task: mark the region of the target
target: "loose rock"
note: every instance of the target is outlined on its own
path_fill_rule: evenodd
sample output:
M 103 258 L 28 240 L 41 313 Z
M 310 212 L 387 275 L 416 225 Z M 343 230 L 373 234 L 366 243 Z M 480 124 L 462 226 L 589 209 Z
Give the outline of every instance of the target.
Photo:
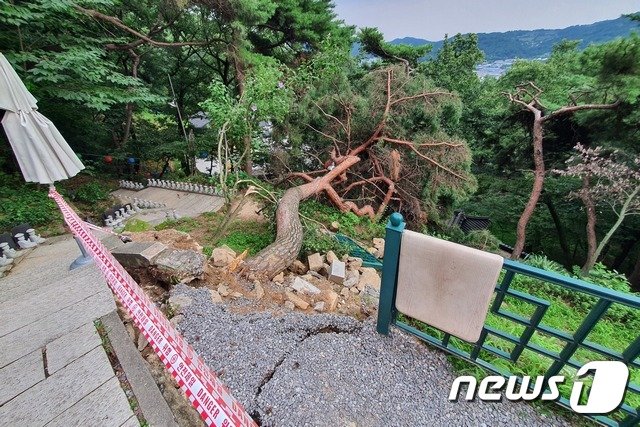
M 170 319 L 170 323 L 175 327 L 177 327 L 182 320 L 184 319 L 184 315 L 180 314 L 175 316 Z
M 294 304 L 294 305 L 302 310 L 306 310 L 309 306 L 309 303 L 308 303 L 301 298 L 296 295 L 292 292 L 287 291 L 286 294 L 287 299 Z
M 382 238 L 373 238 L 373 246 L 381 252 L 384 252 L 385 244 L 385 240 Z
M 149 344 L 148 341 L 144 335 L 145 334 L 140 333 L 138 336 L 137 344 L 137 348 L 139 352 L 142 352 L 148 345 Z
M 330 225 L 330 230 L 336 232 L 339 230 L 340 226 L 340 224 L 336 221 L 332 221 Z
M 364 267 L 361 268 L 362 274 L 359 281 L 359 288 L 363 289 L 365 285 L 369 285 L 376 289 L 380 290 L 381 279 L 377 272 L 374 268 Z
M 280 272 L 279 274 L 275 276 L 272 280 L 274 283 L 278 283 L 280 284 L 284 283 L 284 272 Z
M 228 265 L 237 257 L 236 253 L 232 249 L 225 245 L 214 249 L 213 250 L 210 259 L 215 267 L 223 267 Z
M 254 292 L 253 296 L 256 300 L 260 300 L 265 294 L 265 292 L 263 288 L 260 283 L 261 282 L 256 281 L 255 283 L 254 281 Z
M 292 302 L 288 300 L 284 303 L 285 308 L 292 311 L 295 309 L 295 304 Z
M 309 255 L 307 259 L 308 260 L 309 270 L 317 272 L 323 267 L 324 262 L 322 257 L 319 253 L 316 253 Z
M 219 294 L 223 297 L 226 297 L 230 295 L 230 290 L 228 286 L 224 284 L 220 284 L 217 289 Z
M 205 255 L 192 250 L 167 250 L 161 253 L 155 260 L 155 268 L 150 270 L 155 277 L 163 282 L 174 283 L 179 281 L 187 283 L 195 279 L 200 279 L 204 276 L 205 260 Z
M 305 274 L 308 270 L 308 269 L 305 264 L 300 261 L 296 259 L 293 262 L 289 268 L 290 271 L 296 274 L 300 275 Z
M 350 288 L 358 284 L 358 283 L 360 279 L 360 275 L 359 271 L 355 270 L 347 270 L 345 279 L 343 283 L 343 286 Z
M 328 251 L 326 255 L 326 262 L 330 265 L 333 261 L 338 260 L 339 260 L 335 253 L 332 251 Z
M 306 294 L 311 295 L 316 295 L 321 293 L 321 290 L 312 284 L 300 277 L 296 277 L 291 287 L 297 292 Z
M 325 308 L 325 302 L 323 301 L 319 301 L 321 302 L 317 302 L 314 306 L 314 310 L 318 312 L 323 312 Z
M 210 291 L 211 297 L 211 301 L 212 299 L 213 303 L 222 303 L 223 301 L 221 296 L 219 292 L 215 290 L 211 289 Z
M 327 291 L 324 297 L 325 302 L 327 303 L 326 306 L 327 311 L 334 311 L 336 308 L 338 300 L 338 295 L 335 291 L 331 290 L 330 290 L 328 291 Z
M 344 283 L 346 270 L 345 264 L 341 261 L 336 259 L 332 263 L 330 267 L 329 274 L 329 280 L 335 283 L 340 284 Z
M 361 293 L 362 302 L 366 305 L 372 308 L 379 306 L 379 287 L 377 289 L 370 285 L 365 285 Z
M 351 270 L 358 270 L 362 267 L 363 263 L 362 259 L 358 257 L 349 257 L 347 260 L 348 268 Z

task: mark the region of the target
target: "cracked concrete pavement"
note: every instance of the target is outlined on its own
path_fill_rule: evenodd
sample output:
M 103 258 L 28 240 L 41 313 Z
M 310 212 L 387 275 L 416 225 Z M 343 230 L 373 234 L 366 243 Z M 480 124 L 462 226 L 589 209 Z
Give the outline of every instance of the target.
M 250 312 L 248 300 L 238 300 L 236 307 L 213 303 L 208 290 L 179 285 L 172 291 L 172 295 L 187 295 L 193 302 L 183 309 L 179 329 L 252 416 L 262 425 L 277 426 L 381 426 L 446 425 L 475 426 L 534 426 L 569 425 L 568 421 L 553 415 L 543 415 L 531 405 L 521 402 L 449 402 L 447 396 L 456 374 L 442 351 L 432 349 L 395 328 L 389 337 L 376 334 L 374 318 L 361 322 L 351 317 L 329 314 L 308 315 L 297 313 Z

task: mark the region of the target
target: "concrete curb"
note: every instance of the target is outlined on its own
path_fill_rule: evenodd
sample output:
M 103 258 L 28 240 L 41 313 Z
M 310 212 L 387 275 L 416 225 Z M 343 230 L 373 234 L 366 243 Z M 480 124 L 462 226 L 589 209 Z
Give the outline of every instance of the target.
M 100 320 L 103 324 L 118 359 L 122 367 L 143 414 L 150 426 L 167 427 L 174 427 L 178 426 L 168 405 L 158 388 L 145 362 L 132 341 L 116 311 L 112 311 L 110 314 L 103 316 Z

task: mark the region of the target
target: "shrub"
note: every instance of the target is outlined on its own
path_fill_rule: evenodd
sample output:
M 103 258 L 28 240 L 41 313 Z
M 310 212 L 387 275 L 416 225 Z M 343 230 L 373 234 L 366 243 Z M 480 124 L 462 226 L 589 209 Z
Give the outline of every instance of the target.
M 331 206 L 326 205 L 314 200 L 308 200 L 301 203 L 299 211 L 302 217 L 310 218 L 323 224 L 328 227 L 334 221 L 340 223 L 340 233 L 344 234 L 362 241 L 370 242 L 375 237 L 383 237 L 385 233 L 385 225 L 384 221 L 376 222 L 367 217 L 360 217 L 351 212 L 343 213 Z
M 93 203 L 97 201 L 108 200 L 110 196 L 109 190 L 106 186 L 101 183 L 97 181 L 92 181 L 81 185 L 75 192 L 73 199 L 81 202 L 88 203 Z
M 316 252 L 325 253 L 331 250 L 339 257 L 350 252 L 349 251 L 348 247 L 338 241 L 330 235 L 327 234 L 320 231 L 317 226 L 305 226 L 304 237 L 300 254 L 305 257 Z
M 226 237 L 219 241 L 218 245 L 226 245 L 238 253 L 248 250 L 250 256 L 254 255 L 272 243 L 274 237 L 272 231 L 254 231 L 254 232 L 242 230 L 237 230 L 229 233 Z
M 61 216 L 55 205 L 55 202 L 48 197 L 46 188 L 40 188 L 33 184 L 25 184 L 16 176 L 0 174 L 0 222 L 0 230 L 7 230 L 21 223 L 27 223 L 35 227 L 45 225 L 53 221 L 60 221 Z

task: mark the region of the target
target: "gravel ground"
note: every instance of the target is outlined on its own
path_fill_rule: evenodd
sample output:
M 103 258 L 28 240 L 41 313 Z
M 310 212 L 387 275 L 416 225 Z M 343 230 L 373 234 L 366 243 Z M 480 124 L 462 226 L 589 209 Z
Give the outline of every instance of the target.
M 559 417 L 542 415 L 529 404 L 504 401 L 499 403 L 471 402 L 449 402 L 447 398 L 452 383 L 456 375 L 442 352 L 430 349 L 415 339 L 394 328 L 389 337 L 376 334 L 374 319 L 361 322 L 350 317 L 330 314 L 308 315 L 292 312 L 280 314 L 265 312 L 238 315 L 222 304 L 213 304 L 207 289 L 194 289 L 180 284 L 171 294 L 188 296 L 194 302 L 182 310 L 183 320 L 178 324 L 185 337 L 212 368 L 216 370 L 225 384 L 258 422 L 266 426 L 485 426 L 533 426 L 570 425 Z

